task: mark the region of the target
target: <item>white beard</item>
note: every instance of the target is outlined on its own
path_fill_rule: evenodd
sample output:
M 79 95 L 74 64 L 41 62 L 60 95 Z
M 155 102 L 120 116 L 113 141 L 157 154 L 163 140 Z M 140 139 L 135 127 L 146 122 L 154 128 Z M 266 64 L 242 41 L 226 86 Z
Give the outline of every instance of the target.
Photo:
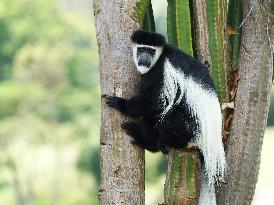
M 140 72 L 142 74 L 144 74 L 148 72 L 151 68 L 152 67 L 140 66 L 136 66 L 139 73 Z

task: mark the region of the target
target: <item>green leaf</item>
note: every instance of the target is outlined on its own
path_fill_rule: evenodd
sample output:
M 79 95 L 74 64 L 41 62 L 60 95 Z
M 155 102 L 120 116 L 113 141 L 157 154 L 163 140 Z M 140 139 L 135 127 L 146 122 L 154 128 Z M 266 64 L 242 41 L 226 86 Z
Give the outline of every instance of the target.
M 143 29 L 146 31 L 155 32 L 155 23 L 154 19 L 153 10 L 151 2 L 149 2 L 149 4 L 146 10 L 145 16 L 144 18 Z
M 134 16 L 135 20 L 140 21 L 138 22 L 143 22 L 147 8 L 148 8 L 150 1 L 151 0 L 138 0 L 135 7 Z
M 224 48 L 223 35 L 223 8 L 222 1 L 216 0 L 206 0 L 206 5 L 208 21 L 209 41 L 209 49 L 212 61 L 212 76 L 215 86 L 216 87 L 218 96 L 222 104 L 223 103 L 227 101 L 227 94 L 226 73 L 226 69 L 225 71 L 226 66 L 224 62 L 225 60 Z
M 177 37 L 176 32 L 177 34 L 176 27 L 176 17 L 175 13 L 176 9 L 176 0 L 168 0 L 167 15 L 167 29 L 168 39 L 169 43 L 175 46 L 177 46 Z
M 228 10 L 228 26 L 234 30 L 236 34 L 230 36 L 231 52 L 231 63 L 232 67 L 238 65 L 239 55 L 240 51 L 241 31 L 241 29 L 239 28 L 242 21 L 242 12 L 241 1 L 235 0 L 231 0 L 229 1 Z
M 187 54 L 192 55 L 193 55 L 192 44 L 191 25 L 190 14 L 189 0 L 176 0 L 176 26 L 177 36 L 178 48 L 179 48 L 185 51 Z
M 191 22 L 190 11 L 189 0 L 168 0 L 167 17 L 167 27 L 168 37 L 169 43 L 170 43 L 185 51 L 188 55 L 193 55 L 192 42 Z

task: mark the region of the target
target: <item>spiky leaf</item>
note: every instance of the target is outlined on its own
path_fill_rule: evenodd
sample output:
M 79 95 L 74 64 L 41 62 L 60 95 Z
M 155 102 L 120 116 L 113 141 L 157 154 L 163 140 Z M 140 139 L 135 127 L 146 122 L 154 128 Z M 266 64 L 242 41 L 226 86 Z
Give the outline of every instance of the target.
M 231 53 L 231 61 L 232 67 L 238 65 L 239 55 L 240 49 L 241 29 L 239 28 L 242 21 L 242 12 L 241 1 L 235 0 L 231 0 L 229 1 L 228 10 L 228 26 L 230 26 L 235 32 L 235 34 L 231 35 L 230 34 Z
M 167 17 L 167 22 L 168 42 L 172 44 L 183 50 L 187 53 L 191 55 L 193 55 L 192 43 L 191 26 L 190 9 L 189 4 L 189 0 L 168 0 Z
M 208 20 L 209 42 L 209 49 L 212 61 L 212 76 L 217 92 L 219 98 L 222 103 L 227 102 L 227 93 L 226 74 L 226 70 L 227 65 L 225 65 L 224 41 L 223 36 L 224 35 L 223 30 L 223 2 L 219 0 L 206 0 L 206 7 Z
M 155 23 L 154 19 L 153 10 L 151 2 L 149 2 L 149 4 L 146 10 L 144 19 L 143 28 L 146 31 L 155 32 Z
M 142 22 L 144 20 L 145 14 L 150 2 L 150 0 L 138 0 L 135 7 L 134 14 L 134 18 L 140 22 Z

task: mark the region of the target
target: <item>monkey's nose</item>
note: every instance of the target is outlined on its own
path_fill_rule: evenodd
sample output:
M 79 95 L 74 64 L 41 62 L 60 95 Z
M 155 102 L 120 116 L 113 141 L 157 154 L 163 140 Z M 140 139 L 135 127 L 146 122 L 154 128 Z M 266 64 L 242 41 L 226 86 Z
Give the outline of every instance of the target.
M 149 54 L 145 52 L 141 53 L 138 57 L 138 66 L 144 66 L 149 68 L 151 64 L 151 58 Z
M 150 67 L 151 63 L 149 61 L 140 59 L 138 62 L 138 66 L 141 66 Z

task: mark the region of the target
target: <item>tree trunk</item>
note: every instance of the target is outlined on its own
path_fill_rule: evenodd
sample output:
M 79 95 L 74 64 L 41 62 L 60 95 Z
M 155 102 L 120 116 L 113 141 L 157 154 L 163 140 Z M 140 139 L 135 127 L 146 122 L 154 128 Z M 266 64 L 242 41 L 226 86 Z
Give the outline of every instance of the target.
M 201 167 L 200 162 L 200 152 L 196 149 L 181 149 L 183 150 L 170 149 L 168 163 L 168 169 L 166 177 L 165 186 L 164 200 L 166 205 L 194 205 L 198 203 L 200 190 L 200 171 Z
M 101 90 L 102 94 L 110 95 L 114 95 L 127 98 L 134 93 L 136 85 L 138 81 L 137 72 L 134 71 L 130 39 L 132 32 L 140 27 L 140 23 L 134 20 L 134 8 L 136 4 L 136 0 L 94 0 L 94 14 L 96 18 L 96 26 L 100 63 L 101 85 Z M 100 204 L 104 205 L 129 204 L 144 205 L 144 151 L 138 147 L 130 144 L 130 138 L 120 129 L 120 124 L 127 119 L 116 111 L 108 107 L 102 101 L 102 120 L 100 144 L 101 160 L 101 186 L 99 192 L 99 196 Z
M 268 111 L 272 72 L 272 56 L 269 33 L 268 29 L 271 28 L 269 16 L 270 6 L 270 0 L 264 1 L 242 0 L 243 13 L 242 38 L 239 65 L 239 72 L 240 80 L 238 84 L 238 90 L 235 102 L 235 110 L 230 131 L 230 136 L 227 143 L 227 161 L 229 169 L 225 178 L 225 182 L 219 190 L 217 202 L 223 205 L 234 205 L 251 204 L 255 189 L 260 163 L 260 156 L 267 116 Z

